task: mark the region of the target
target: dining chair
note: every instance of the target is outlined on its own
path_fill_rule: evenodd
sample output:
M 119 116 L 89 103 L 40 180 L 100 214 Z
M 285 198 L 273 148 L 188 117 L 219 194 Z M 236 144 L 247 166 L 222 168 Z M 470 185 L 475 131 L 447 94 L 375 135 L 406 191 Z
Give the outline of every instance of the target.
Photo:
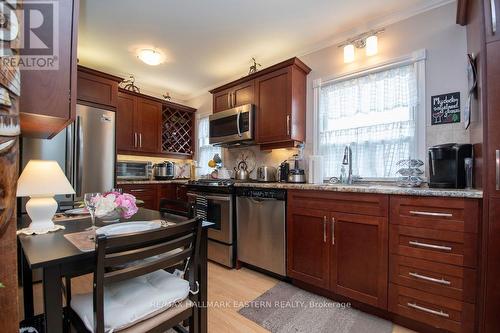
M 96 270 L 94 274 L 93 292 L 73 295 L 68 308 L 69 322 L 79 332 L 87 332 L 102 333 L 110 331 L 123 333 L 164 332 L 172 328 L 178 332 L 195 332 L 199 331 L 196 321 L 199 284 L 196 280 L 198 267 L 202 219 L 194 218 L 165 228 L 116 236 L 107 236 L 102 234 L 96 235 Z M 186 262 L 183 277 L 164 270 L 181 261 Z M 189 331 L 185 330 L 179 323 L 189 322 Z

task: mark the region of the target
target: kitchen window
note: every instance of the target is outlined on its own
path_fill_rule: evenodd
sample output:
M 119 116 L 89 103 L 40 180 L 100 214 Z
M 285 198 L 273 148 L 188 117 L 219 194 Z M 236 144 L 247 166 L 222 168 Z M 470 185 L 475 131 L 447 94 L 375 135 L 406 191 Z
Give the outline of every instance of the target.
M 317 140 L 316 153 L 324 157 L 325 177 L 340 177 L 345 146 L 350 145 L 353 153 L 353 174 L 366 179 L 389 179 L 397 177 L 396 172 L 399 168 L 396 164 L 400 159 L 421 158 L 425 137 L 421 129 L 425 129 L 425 113 L 419 110 L 419 87 L 423 84 L 418 80 L 423 78 L 423 61 L 387 66 L 323 83 L 316 87 L 317 107 Z
M 211 173 L 213 169 L 208 166 L 208 163 L 213 157 L 216 153 L 221 154 L 221 147 L 215 147 L 209 144 L 209 117 L 207 116 L 199 119 L 198 124 L 198 148 L 199 156 L 198 154 L 199 175 L 205 175 Z

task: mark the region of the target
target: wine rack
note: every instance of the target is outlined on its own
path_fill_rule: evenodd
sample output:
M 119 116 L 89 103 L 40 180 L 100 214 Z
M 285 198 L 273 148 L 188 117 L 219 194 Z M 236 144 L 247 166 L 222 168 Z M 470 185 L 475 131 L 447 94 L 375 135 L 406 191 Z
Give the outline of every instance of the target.
M 189 112 L 167 105 L 162 109 L 162 152 L 168 154 L 174 154 L 192 156 L 194 144 L 194 113 Z

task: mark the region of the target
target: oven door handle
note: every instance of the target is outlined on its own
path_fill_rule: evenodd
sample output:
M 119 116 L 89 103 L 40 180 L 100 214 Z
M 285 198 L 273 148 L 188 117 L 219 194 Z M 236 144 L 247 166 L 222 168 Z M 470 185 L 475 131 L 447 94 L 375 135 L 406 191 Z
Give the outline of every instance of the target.
M 208 200 L 221 201 L 231 201 L 231 199 L 230 197 L 226 197 L 207 195 L 202 195 L 188 192 L 187 195 L 188 197 L 203 198 Z

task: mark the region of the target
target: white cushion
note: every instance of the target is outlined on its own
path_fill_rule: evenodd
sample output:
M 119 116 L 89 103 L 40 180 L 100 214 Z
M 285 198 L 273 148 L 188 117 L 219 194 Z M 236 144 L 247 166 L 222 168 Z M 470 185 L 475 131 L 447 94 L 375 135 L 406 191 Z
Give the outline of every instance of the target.
M 173 305 L 187 298 L 190 289 L 188 281 L 177 277 L 163 270 L 159 270 L 149 274 L 131 279 L 105 285 L 104 290 L 104 321 L 105 331 L 111 333 L 111 332 L 123 329 L 143 320 L 147 319 L 167 309 Z M 93 293 L 73 295 L 70 306 L 79 316 L 90 331 L 93 332 L 94 328 L 93 319 Z

